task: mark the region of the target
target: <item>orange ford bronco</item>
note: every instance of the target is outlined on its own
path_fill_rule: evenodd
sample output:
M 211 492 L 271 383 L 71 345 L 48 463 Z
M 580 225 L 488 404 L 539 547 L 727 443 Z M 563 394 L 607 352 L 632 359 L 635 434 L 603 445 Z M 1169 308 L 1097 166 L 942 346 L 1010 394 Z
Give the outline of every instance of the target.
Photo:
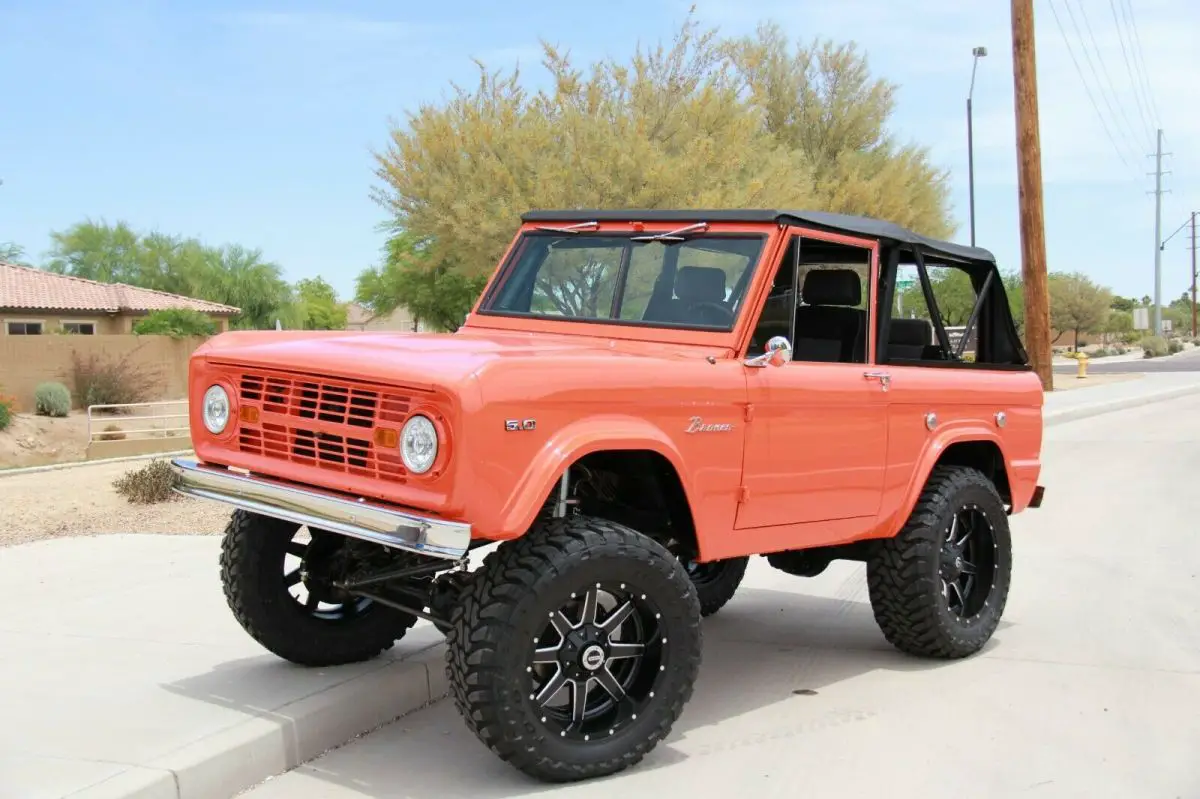
M 457 708 L 474 733 L 501 758 L 541 780 L 568 781 L 610 774 L 636 763 L 668 733 L 693 691 L 701 659 L 701 620 L 733 598 L 752 555 L 793 576 L 817 576 L 834 559 L 864 561 L 874 615 L 886 639 L 905 653 L 932 658 L 966 657 L 985 645 L 1000 621 L 1011 582 L 1010 514 L 1038 505 L 1043 392 L 1019 339 L 994 259 L 988 251 L 928 239 L 887 222 L 823 213 L 727 209 L 723 211 L 542 211 L 529 213 L 476 306 L 456 334 L 237 332 L 218 335 L 196 352 L 190 368 L 191 424 L 196 460 L 175 460 L 179 491 L 234 506 L 220 556 L 225 594 L 236 618 L 265 648 L 288 661 L 320 667 L 369 659 L 387 649 L 420 619 L 432 621 L 447 637 L 447 670 Z M 469 569 L 470 550 L 498 543 L 477 569 Z

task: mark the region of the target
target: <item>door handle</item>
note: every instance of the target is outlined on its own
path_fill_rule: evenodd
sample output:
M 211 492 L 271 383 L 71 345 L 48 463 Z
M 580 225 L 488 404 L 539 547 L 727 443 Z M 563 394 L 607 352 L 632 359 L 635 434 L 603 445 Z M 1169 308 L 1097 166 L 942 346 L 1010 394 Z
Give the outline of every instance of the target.
M 888 391 L 890 384 L 890 375 L 888 372 L 880 371 L 869 371 L 863 373 L 865 379 L 875 379 L 879 380 L 883 391 Z

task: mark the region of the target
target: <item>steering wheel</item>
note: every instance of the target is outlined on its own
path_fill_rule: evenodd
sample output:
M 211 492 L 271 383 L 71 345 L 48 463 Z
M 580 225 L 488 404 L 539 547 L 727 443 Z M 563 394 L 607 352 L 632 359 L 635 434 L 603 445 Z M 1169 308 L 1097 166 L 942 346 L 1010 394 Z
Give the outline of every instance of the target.
M 697 301 L 689 305 L 687 310 L 689 316 L 698 311 L 699 321 L 703 324 L 710 324 L 714 326 L 727 326 L 733 322 L 733 313 L 720 303 L 709 301 Z

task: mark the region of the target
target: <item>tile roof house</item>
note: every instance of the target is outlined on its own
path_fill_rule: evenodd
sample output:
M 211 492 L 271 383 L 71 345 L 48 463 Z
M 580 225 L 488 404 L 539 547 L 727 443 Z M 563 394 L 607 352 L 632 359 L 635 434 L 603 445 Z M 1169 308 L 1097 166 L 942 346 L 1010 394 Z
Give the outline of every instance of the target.
M 181 308 L 196 310 L 211 317 L 221 331 L 227 330 L 230 318 L 241 312 L 239 308 L 126 285 L 105 283 L 57 274 L 30 267 L 0 261 L 0 335 L 37 335 L 62 331 L 86 335 L 110 335 L 131 334 L 134 321 L 154 311 Z

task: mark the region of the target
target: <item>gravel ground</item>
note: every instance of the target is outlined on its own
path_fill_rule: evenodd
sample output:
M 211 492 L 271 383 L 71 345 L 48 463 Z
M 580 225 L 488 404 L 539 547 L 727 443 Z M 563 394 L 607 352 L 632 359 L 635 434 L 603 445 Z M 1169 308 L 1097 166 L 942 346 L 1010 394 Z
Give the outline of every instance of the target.
M 140 468 L 151 461 L 147 460 L 91 465 L 51 471 L 5 476 L 0 472 L 0 547 L 49 538 L 112 533 L 217 534 L 222 532 L 231 510 L 222 504 L 180 497 L 167 503 L 145 506 L 129 504 L 112 489 L 112 482 L 128 471 Z

